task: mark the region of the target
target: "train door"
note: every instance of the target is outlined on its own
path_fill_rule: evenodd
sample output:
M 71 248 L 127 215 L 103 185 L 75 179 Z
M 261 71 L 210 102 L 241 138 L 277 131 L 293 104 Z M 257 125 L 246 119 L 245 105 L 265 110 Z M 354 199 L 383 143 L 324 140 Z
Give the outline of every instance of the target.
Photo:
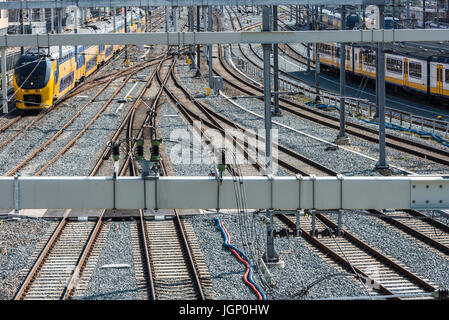
M 404 86 L 407 86 L 408 78 L 409 71 L 408 70 L 409 65 L 408 64 L 408 59 L 405 58 L 403 62 L 404 67 L 403 70 L 404 70 L 403 74 L 403 78 Z
M 436 93 L 438 94 L 442 94 L 443 92 L 443 67 L 441 64 L 437 64 L 436 75 Z

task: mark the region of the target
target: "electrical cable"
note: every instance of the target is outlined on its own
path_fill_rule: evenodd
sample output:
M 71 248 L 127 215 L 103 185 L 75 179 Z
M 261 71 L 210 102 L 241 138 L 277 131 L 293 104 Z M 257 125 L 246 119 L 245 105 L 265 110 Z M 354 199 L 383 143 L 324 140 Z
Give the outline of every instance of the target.
M 230 243 L 230 236 L 223 224 L 223 222 L 218 218 L 214 218 L 224 238 L 224 246 L 228 248 L 238 259 L 241 262 L 246 265 L 246 271 L 243 277 L 244 281 L 256 294 L 260 300 L 267 300 L 267 298 L 263 291 L 259 287 L 252 278 L 252 264 L 250 259 L 240 250 L 231 244 Z

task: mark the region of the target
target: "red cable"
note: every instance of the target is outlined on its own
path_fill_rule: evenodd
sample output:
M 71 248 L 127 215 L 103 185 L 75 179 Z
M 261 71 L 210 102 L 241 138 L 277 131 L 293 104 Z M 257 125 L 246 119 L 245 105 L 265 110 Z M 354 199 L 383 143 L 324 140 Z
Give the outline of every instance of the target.
M 230 249 L 230 251 L 234 253 L 234 254 L 238 259 L 241 262 L 246 265 L 246 271 L 243 277 L 244 282 L 249 286 L 252 288 L 252 289 L 257 295 L 259 299 L 259 300 L 263 300 L 263 298 L 259 291 L 257 289 L 247 278 L 247 277 L 249 273 L 250 267 L 249 263 L 245 260 L 241 258 L 241 257 L 234 249 Z M 230 236 L 223 224 L 223 223 L 220 219 L 220 223 L 227 236 L 228 240 L 227 244 L 230 244 Z

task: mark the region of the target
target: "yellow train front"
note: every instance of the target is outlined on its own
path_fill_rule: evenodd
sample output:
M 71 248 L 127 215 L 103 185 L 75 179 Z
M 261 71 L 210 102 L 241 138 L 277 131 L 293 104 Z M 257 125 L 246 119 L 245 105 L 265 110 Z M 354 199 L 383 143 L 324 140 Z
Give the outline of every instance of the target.
M 53 100 L 55 85 L 55 72 L 57 65 L 56 61 L 38 52 L 23 54 L 17 62 L 13 78 L 16 106 L 19 109 L 37 109 L 48 108 L 53 104 Z
M 75 47 L 63 47 L 61 58 L 58 48 L 53 47 L 50 53 L 47 49 L 39 49 L 32 48 L 28 50 L 19 59 L 15 67 L 13 80 L 16 104 L 16 108 L 21 109 L 45 109 L 51 107 L 54 101 L 63 96 L 80 82 L 84 81 L 88 77 L 102 64 L 112 58 L 114 53 L 124 48 L 124 46 L 112 45 L 103 45 L 95 46 L 78 46 L 75 54 Z M 137 19 L 129 19 L 128 21 L 127 32 L 141 32 L 145 30 L 145 23 L 144 14 L 137 12 Z M 112 24 L 105 21 L 96 22 L 97 29 L 92 30 L 90 24 L 84 28 L 80 28 L 79 33 L 94 33 L 98 29 L 101 32 L 113 32 Z M 117 27 L 116 32 L 125 33 L 124 18 L 120 17 L 117 22 Z M 129 17 L 131 18 L 133 14 L 129 13 Z

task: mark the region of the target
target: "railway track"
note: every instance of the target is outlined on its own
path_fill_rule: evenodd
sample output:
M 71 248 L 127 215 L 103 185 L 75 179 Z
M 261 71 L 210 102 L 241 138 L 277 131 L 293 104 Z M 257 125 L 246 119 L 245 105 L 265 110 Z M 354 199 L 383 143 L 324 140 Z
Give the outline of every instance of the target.
M 43 299 L 47 300 L 54 299 L 68 299 L 72 293 L 80 272 L 99 233 L 103 223 L 102 218 L 104 209 L 99 219 L 95 222 L 90 221 L 88 222 L 70 221 L 66 215 L 59 223 L 31 269 L 21 287 L 14 298 L 14 300 L 19 300 L 30 299 L 34 300 Z
M 432 218 L 427 216 L 421 212 L 414 210 L 400 210 L 384 212 L 377 210 L 369 210 L 369 212 L 376 214 L 386 225 L 391 226 L 402 231 L 404 237 L 417 242 L 426 248 L 446 258 L 449 256 L 449 226 L 446 225 Z
M 314 252 L 320 251 L 320 256 L 340 270 L 351 273 L 360 281 L 360 285 L 366 290 L 367 294 L 371 296 L 376 295 L 425 295 L 436 290 L 435 285 L 428 280 L 421 277 L 411 272 L 403 265 L 398 261 L 385 255 L 373 247 L 362 241 L 343 229 L 342 237 L 333 235 L 337 229 L 337 225 L 327 218 L 320 214 L 316 214 L 315 230 L 322 233 L 319 235 L 312 236 L 312 217 L 300 217 L 300 226 L 301 235 L 308 243 Z M 277 216 L 281 225 L 284 225 L 293 231 L 296 227 L 296 218 L 282 214 Z M 395 297 L 392 299 L 399 299 Z
M 427 145 L 386 133 L 386 146 L 412 155 L 444 165 L 449 166 L 449 152 Z M 257 85 L 245 78 L 239 75 L 230 68 L 225 61 L 222 47 L 220 47 L 217 53 L 219 63 L 214 63 L 214 73 L 222 77 L 225 82 L 235 89 L 251 96 L 256 96 L 257 99 L 262 100 L 263 88 Z M 280 109 L 284 110 L 294 115 L 320 124 L 338 130 L 339 128 L 339 119 L 329 114 L 314 110 L 299 103 L 286 98 L 280 97 Z M 369 142 L 378 144 L 378 134 L 377 130 L 350 122 L 346 122 L 346 132 L 351 135 L 355 136 Z M 261 67 L 246 55 L 243 49 L 241 52 L 251 64 L 260 69 Z M 297 86 L 294 82 L 290 82 L 293 87 Z

